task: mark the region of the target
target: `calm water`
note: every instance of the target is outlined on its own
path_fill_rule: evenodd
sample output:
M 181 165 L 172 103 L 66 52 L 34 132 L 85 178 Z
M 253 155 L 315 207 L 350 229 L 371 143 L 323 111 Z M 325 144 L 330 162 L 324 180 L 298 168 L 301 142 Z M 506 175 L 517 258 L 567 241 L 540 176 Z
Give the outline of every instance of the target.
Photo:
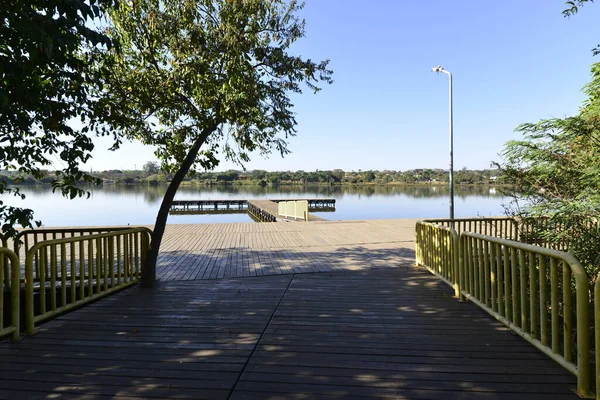
M 301 186 L 260 187 L 256 186 L 213 186 L 181 187 L 175 199 L 246 199 L 269 198 L 314 198 L 319 197 L 336 198 L 336 212 L 315 213 L 325 219 L 336 220 L 416 218 L 444 218 L 448 216 L 448 188 L 433 186 L 398 186 L 332 187 L 307 185 Z M 5 196 L 1 199 L 8 204 L 24 206 L 34 209 L 36 218 L 47 226 L 74 225 L 94 225 L 153 224 L 166 187 L 156 186 L 107 186 L 93 189 L 90 199 L 68 200 L 51 191 L 49 186 L 38 185 L 25 188 L 26 199 L 21 201 Z M 455 217 L 502 215 L 504 199 L 494 187 L 488 186 L 457 187 L 455 195 Z M 251 222 L 247 214 L 215 215 L 170 215 L 168 223 Z

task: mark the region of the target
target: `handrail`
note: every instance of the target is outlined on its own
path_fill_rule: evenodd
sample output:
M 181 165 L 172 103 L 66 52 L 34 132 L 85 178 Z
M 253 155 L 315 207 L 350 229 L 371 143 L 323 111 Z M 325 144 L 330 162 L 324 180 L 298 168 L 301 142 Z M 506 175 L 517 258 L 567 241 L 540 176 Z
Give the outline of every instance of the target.
M 596 282 L 594 285 L 594 310 L 595 318 L 594 324 L 596 347 L 596 400 L 600 400 L 600 273 L 596 278 Z
M 0 327 L 0 338 L 11 335 L 12 340 L 18 340 L 20 333 L 20 266 L 18 257 L 13 251 L 3 246 L 0 250 Z M 4 327 L 4 293 L 6 288 L 10 288 L 10 297 L 11 321 L 9 326 Z M 7 259 L 10 263 L 10 276 L 5 276 L 5 271 L 8 270 Z M 5 283 L 10 281 L 10 285 Z
M 300 219 L 306 221 L 308 220 L 308 201 L 304 200 L 294 200 L 292 201 L 281 201 L 277 203 L 278 209 L 278 215 L 287 218 Z
M 43 241 L 33 245 L 26 254 L 25 271 L 26 292 L 25 297 L 25 322 L 27 334 L 32 334 L 36 323 L 43 321 L 64 312 L 130 286 L 140 281 L 150 243 L 150 230 L 146 228 L 135 228 L 99 234 Z M 36 313 L 34 301 L 34 286 L 39 287 L 39 308 Z M 39 262 L 39 283 L 34 282 L 34 270 L 36 258 Z
M 449 227 L 427 222 L 418 221 L 415 228 L 416 241 L 416 265 L 425 267 L 431 272 L 439 277 L 454 289 L 456 298 L 460 296 L 460 289 L 458 275 L 458 236 L 455 230 Z
M 7 264 L 3 262 L 0 266 L 3 270 L 4 275 L 4 279 L 0 279 L 1 284 L 3 280 L 4 285 L 6 286 L 10 286 L 8 265 Z M 8 248 L 8 240 L 6 236 L 0 232 L 0 247 L 4 248 Z M 4 257 L 1 259 L 4 260 Z
M 572 243 L 568 236 L 575 236 L 578 234 L 572 230 L 574 225 L 570 222 L 560 221 L 555 221 L 548 217 L 527 217 L 519 219 L 520 232 L 519 241 L 526 243 L 533 244 L 567 252 Z M 577 226 L 582 227 L 582 225 L 587 229 L 598 229 L 598 221 L 594 218 L 587 218 L 585 219 L 576 219 Z M 554 241 L 550 241 L 541 234 L 545 231 L 550 231 L 554 233 L 569 233 L 566 236 Z
M 519 234 L 517 221 L 511 217 L 473 217 L 471 218 L 462 218 L 448 219 L 444 218 L 440 219 L 426 219 L 422 222 L 426 222 L 454 228 L 459 235 L 463 232 L 473 232 L 513 240 L 517 240 Z
M 474 233 L 463 232 L 460 236 L 460 280 L 461 294 L 510 328 L 576 376 L 578 393 L 587 396 L 591 393 L 589 290 L 588 276 L 578 261 L 569 253 Z M 576 346 L 576 361 L 573 360 L 573 318 L 572 301 L 573 277 L 575 290 Z M 559 277 L 559 264 L 562 264 L 562 281 Z M 562 305 L 562 315 L 558 314 Z M 562 347 L 560 341 L 562 335 Z
M 151 234 L 151 230 L 145 227 L 131 226 L 100 226 L 96 227 L 68 227 L 46 228 L 40 228 L 26 229 L 21 231 L 10 241 L 14 251 L 23 262 L 28 251 L 32 246 L 41 241 L 63 239 L 75 237 L 80 237 L 85 235 L 98 234 L 120 231 L 136 228 L 143 229 Z M 36 258 L 34 279 L 39 280 L 39 270 L 38 261 Z M 5 247 L 8 247 L 9 240 L 6 239 Z M 47 270 L 45 275 L 49 275 L 49 270 Z

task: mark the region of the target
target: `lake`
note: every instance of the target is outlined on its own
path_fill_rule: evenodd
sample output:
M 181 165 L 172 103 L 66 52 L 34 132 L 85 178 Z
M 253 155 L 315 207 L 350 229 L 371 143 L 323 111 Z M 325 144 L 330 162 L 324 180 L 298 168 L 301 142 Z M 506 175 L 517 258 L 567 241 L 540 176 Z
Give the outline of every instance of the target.
M 449 205 L 449 191 L 447 187 L 437 186 L 329 186 L 308 185 L 271 187 L 249 186 L 184 186 L 179 189 L 176 199 L 182 200 L 221 199 L 298 198 L 336 198 L 336 212 L 314 213 L 320 217 L 331 220 L 393 219 L 404 218 L 447 218 Z M 50 186 L 35 185 L 23 187 L 27 198 L 21 201 L 9 196 L 1 197 L 7 204 L 28 207 L 34 209 L 36 219 L 41 220 L 44 226 L 153 224 L 166 186 L 120 186 L 110 185 L 92 188 L 90 199 L 81 198 L 69 200 L 52 191 Z M 455 190 L 455 217 L 484 216 L 503 215 L 503 203 L 508 202 L 494 186 L 457 186 Z M 252 222 L 246 214 L 214 215 L 170 215 L 167 223 Z

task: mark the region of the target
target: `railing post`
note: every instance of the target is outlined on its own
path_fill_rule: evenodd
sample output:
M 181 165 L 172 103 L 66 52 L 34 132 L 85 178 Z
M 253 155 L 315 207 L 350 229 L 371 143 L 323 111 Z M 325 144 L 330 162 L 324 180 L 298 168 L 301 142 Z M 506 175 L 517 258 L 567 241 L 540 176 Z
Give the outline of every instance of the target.
M 452 249 L 453 257 L 454 273 L 454 281 L 455 297 L 460 301 L 464 301 L 461 292 L 463 283 L 462 280 L 462 258 L 460 250 L 460 238 L 456 231 L 452 231 Z
M 34 244 L 34 251 L 28 251 L 26 256 L 25 269 L 25 317 L 26 333 L 30 335 L 34 333 L 34 308 L 33 265 L 34 254 L 37 253 L 37 249 Z
M 3 326 L 3 321 L 0 321 L 0 331 L 3 331 L 2 337 L 3 336 L 11 331 L 9 330 L 12 329 L 11 339 L 14 341 L 18 340 L 20 336 L 20 266 L 19 259 L 15 253 L 6 246 L 3 246 L 0 250 L 0 258 L 2 261 L 3 272 L 7 272 L 3 278 L 4 282 L 0 281 L 0 288 L 9 287 L 10 293 L 10 307 L 11 313 L 10 326 L 7 328 Z M 0 295 L 4 296 L 4 290 L 1 290 Z M 3 307 L 5 305 L 1 302 L 0 303 Z M 7 271 L 11 271 L 9 276 Z M 2 311 L 0 315 L 3 315 Z
M 577 331 L 577 343 L 578 393 L 580 396 L 589 397 L 593 396 L 591 389 L 591 372 L 590 353 L 591 349 L 590 345 L 589 302 L 589 284 L 587 275 L 582 269 L 574 271 L 576 283 L 576 305 L 577 321 L 576 325 Z
M 595 361 L 596 393 L 596 399 L 600 400 L 600 275 L 599 273 L 595 280 L 594 291 L 594 299 L 595 307 L 594 305 L 595 315 L 594 327 L 595 335 Z

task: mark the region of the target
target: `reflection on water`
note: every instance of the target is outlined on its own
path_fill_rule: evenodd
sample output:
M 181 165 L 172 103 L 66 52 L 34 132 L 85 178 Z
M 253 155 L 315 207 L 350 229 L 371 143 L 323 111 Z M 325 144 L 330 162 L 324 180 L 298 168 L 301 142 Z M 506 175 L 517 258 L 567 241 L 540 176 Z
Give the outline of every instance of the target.
M 176 199 L 241 199 L 264 198 L 310 198 L 325 197 L 336 198 L 336 212 L 317 214 L 324 218 L 334 220 L 402 218 L 439 218 L 448 216 L 449 188 L 445 186 L 327 186 L 312 185 L 282 186 L 276 187 L 215 185 L 211 186 L 184 186 L 179 189 Z M 67 200 L 44 185 L 35 185 L 24 188 L 27 197 L 23 202 L 6 195 L 1 198 L 8 204 L 33 208 L 37 219 L 41 219 L 45 226 L 66 225 L 152 224 L 167 186 L 110 185 L 91 188 L 91 198 Z M 455 213 L 456 217 L 502 215 L 503 196 L 493 186 L 457 186 L 455 192 Z M 250 218 L 244 214 L 226 215 L 171 215 L 168 223 L 251 222 Z

